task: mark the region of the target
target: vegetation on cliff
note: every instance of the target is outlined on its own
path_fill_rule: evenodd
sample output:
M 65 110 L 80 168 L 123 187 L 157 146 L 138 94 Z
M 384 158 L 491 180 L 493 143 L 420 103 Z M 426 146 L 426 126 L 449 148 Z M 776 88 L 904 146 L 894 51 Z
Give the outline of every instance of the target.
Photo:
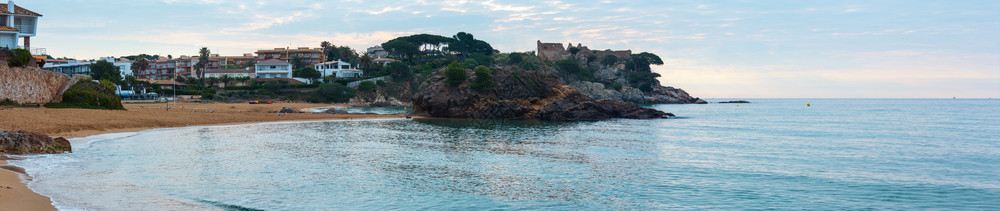
M 94 82 L 90 80 L 80 80 L 69 88 L 63 95 L 61 103 L 51 103 L 45 104 L 46 107 L 53 108 L 76 108 L 97 109 L 124 110 L 120 97 L 115 92 L 114 83 L 108 80 L 103 80 L 100 82 Z

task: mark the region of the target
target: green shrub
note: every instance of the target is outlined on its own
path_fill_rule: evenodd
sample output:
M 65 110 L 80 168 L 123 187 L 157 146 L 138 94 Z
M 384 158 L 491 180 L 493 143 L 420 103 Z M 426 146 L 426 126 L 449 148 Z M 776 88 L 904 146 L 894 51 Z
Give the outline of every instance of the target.
M 537 66 L 534 63 L 525 61 L 525 62 L 520 63 L 519 65 L 522 69 L 529 70 L 537 70 Z
M 475 78 L 473 80 L 470 84 L 471 88 L 479 92 L 488 91 L 493 89 L 493 85 L 492 76 L 489 69 L 483 66 L 479 66 L 474 69 L 474 74 Z
M 604 58 L 601 60 L 602 64 L 609 66 L 613 65 L 618 62 L 618 57 L 614 55 L 608 55 Z
M 615 83 L 610 86 L 615 90 L 621 90 L 622 86 L 623 85 L 619 83 Z
M 379 87 L 386 87 L 387 85 L 387 83 L 383 80 L 377 80 L 376 83 Z
M 596 55 L 591 55 L 587 57 L 587 63 L 590 63 L 594 61 L 598 58 Z
M 467 69 L 471 69 L 476 67 L 479 66 L 479 62 L 476 61 L 476 60 L 469 58 L 471 59 L 466 59 L 463 63 L 463 67 Z
M 62 103 L 50 103 L 45 105 L 46 107 L 55 108 L 77 108 L 100 109 L 104 109 L 125 110 L 121 103 L 121 98 L 114 93 L 114 89 L 109 89 L 98 83 L 90 81 L 83 81 L 81 80 L 69 88 L 63 95 Z
M 588 69 L 581 67 L 577 62 L 570 60 L 560 60 L 555 64 L 558 69 L 562 72 L 575 76 L 581 80 L 587 81 L 591 81 L 593 78 L 593 73 Z
M 201 92 L 201 99 L 206 100 L 213 100 L 216 93 L 216 90 L 211 88 L 207 89 L 206 89 Z
M 343 85 L 336 83 L 328 83 L 319 85 L 318 89 L 311 94 L 311 101 L 315 103 L 326 103 L 333 102 L 340 103 L 347 102 L 356 95 L 355 90 Z
M 446 81 L 449 85 L 454 86 L 458 86 L 466 80 L 466 72 L 464 68 L 458 62 L 454 62 L 449 64 L 447 69 L 445 71 Z
M 370 81 L 363 81 L 357 86 L 358 91 L 365 92 L 375 92 L 377 89 L 377 87 L 375 83 Z
M 30 51 L 23 49 L 13 49 L 14 56 L 9 59 L 8 60 L 8 66 L 11 67 L 23 67 L 27 66 L 32 58 L 31 55 Z
M 508 55 L 508 64 L 517 64 L 523 61 L 523 57 L 521 53 L 513 52 Z

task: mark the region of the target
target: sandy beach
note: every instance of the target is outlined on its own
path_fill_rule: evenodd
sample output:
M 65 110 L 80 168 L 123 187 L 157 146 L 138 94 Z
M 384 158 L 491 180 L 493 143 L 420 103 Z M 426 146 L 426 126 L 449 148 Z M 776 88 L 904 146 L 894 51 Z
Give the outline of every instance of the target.
M 316 120 L 337 120 L 391 118 L 404 118 L 405 115 L 324 114 L 300 113 L 292 113 L 281 115 L 269 112 L 288 107 L 298 110 L 313 108 L 339 106 L 330 104 L 293 103 L 255 104 L 239 103 L 235 104 L 223 103 L 206 104 L 198 103 L 169 103 L 170 109 L 165 108 L 167 104 L 160 103 L 156 104 L 124 104 L 127 111 L 76 109 L 24 108 L 0 107 L 0 130 L 22 130 L 46 134 L 53 137 L 75 138 L 107 133 L 134 132 L 150 129 L 191 126 L 224 125 L 265 122 Z M 54 210 L 50 200 L 46 197 L 33 192 L 22 181 L 20 173 L 5 168 L 0 173 L 0 210 Z M 6 161 L 0 160 L 0 165 L 7 165 Z

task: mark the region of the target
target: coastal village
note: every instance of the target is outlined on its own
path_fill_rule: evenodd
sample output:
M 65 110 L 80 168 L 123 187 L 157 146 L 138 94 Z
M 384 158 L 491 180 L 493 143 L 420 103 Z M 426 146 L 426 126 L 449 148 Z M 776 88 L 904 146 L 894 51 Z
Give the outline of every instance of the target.
M 114 132 L 132 132 L 155 128 L 279 121 L 415 118 L 429 117 L 444 118 L 530 119 L 549 120 L 599 120 L 615 118 L 651 119 L 674 117 L 669 113 L 639 106 L 635 103 L 705 103 L 679 89 L 660 85 L 649 66 L 663 64 L 659 57 L 650 53 L 633 54 L 631 50 L 593 50 L 581 44 L 544 43 L 538 40 L 536 51 L 503 53 L 465 31 L 450 37 L 426 34 L 399 37 L 361 50 L 333 44 L 334 40 L 307 47 L 271 47 L 236 55 L 212 54 L 208 47 L 193 49 L 191 55 L 150 55 L 139 51 L 134 55 L 88 59 L 76 59 L 49 55 L 46 49 L 30 45 L 44 15 L 9 2 L 0 7 L 0 83 L 0 154 L 72 153 L 71 143 L 62 137 L 79 137 Z M 23 191 L 17 196 L 38 202 L 29 204 L 41 206 L 24 209 L 47 209 L 45 198 L 26 190 L 23 185 L 8 181 L 2 184 L 17 186 Z M 347 108 L 376 108 L 387 108 L 388 112 L 373 112 Z M 20 198 L 0 197 L 0 203 L 7 203 Z

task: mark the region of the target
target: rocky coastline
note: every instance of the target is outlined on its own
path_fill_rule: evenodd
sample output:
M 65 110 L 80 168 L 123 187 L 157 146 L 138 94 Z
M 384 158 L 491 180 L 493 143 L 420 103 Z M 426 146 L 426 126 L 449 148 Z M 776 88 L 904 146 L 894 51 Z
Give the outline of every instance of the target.
M 517 67 L 491 68 L 493 89 L 476 91 L 472 89 L 468 81 L 456 86 L 445 83 L 446 77 L 440 73 L 434 75 L 425 82 L 414 96 L 413 101 L 414 109 L 413 114 L 432 117 L 453 118 L 516 119 L 561 120 L 603 120 L 615 118 L 645 119 L 668 118 L 675 115 L 653 109 L 643 108 L 635 104 L 591 98 L 572 87 L 561 83 L 552 76 L 539 71 L 524 70 Z M 471 70 L 465 70 L 466 75 L 471 79 Z

